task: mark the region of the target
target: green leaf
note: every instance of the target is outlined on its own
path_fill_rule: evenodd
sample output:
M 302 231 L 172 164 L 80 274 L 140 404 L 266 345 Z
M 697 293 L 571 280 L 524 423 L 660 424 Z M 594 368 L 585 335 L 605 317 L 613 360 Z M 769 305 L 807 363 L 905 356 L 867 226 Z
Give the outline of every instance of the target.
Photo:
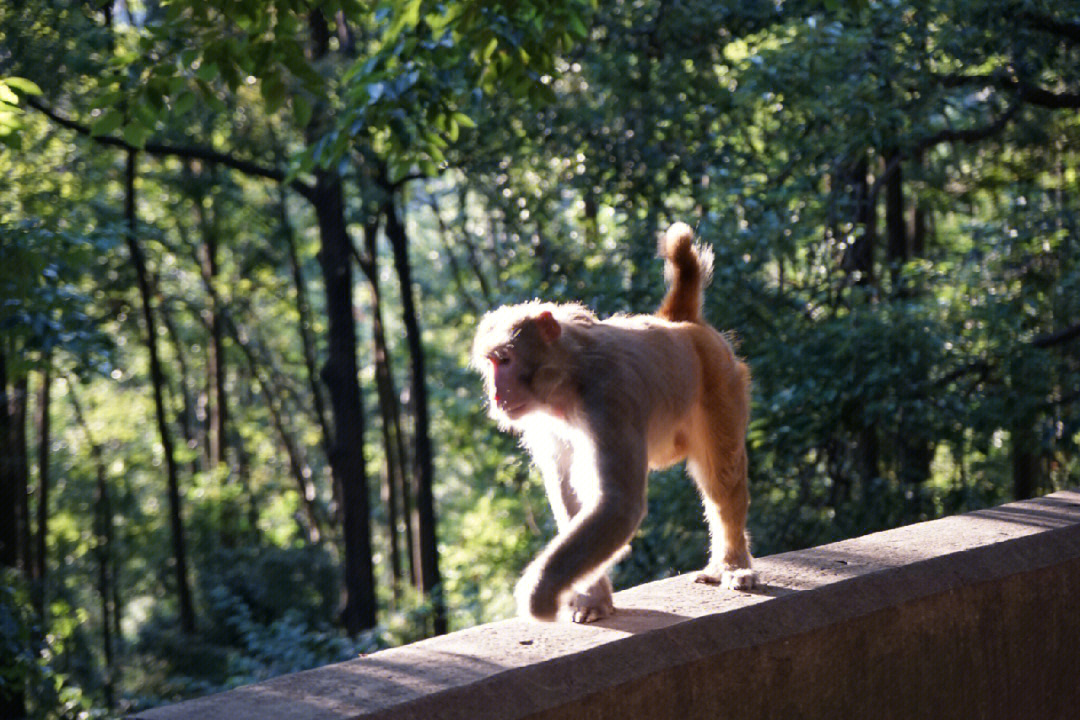
M 219 74 L 219 69 L 217 64 L 213 62 L 201 64 L 196 73 L 196 77 L 206 82 L 210 82 L 217 78 Z
M 21 150 L 22 146 L 22 134 L 7 129 L 0 131 L 0 143 L 15 151 Z
M 493 36 L 485 46 L 481 53 L 481 58 L 482 62 L 488 62 L 494 53 L 498 45 L 498 38 Z
M 128 144 L 138 148 L 143 147 L 151 132 L 149 128 L 137 123 L 132 123 L 124 127 L 123 132 L 123 138 Z
M 31 81 L 20 77 L 8 77 L 0 82 L 10 88 L 21 94 L 38 96 L 43 95 L 40 87 Z
M 575 14 L 571 14 L 569 18 L 569 23 L 571 31 L 580 39 L 584 39 L 588 37 L 589 33 L 586 26 L 579 15 Z
M 313 112 L 313 106 L 306 98 L 300 95 L 294 95 L 292 98 L 292 107 L 295 121 L 301 127 L 306 127 L 310 122 Z
M 116 108 L 111 108 L 106 111 L 91 124 L 90 133 L 92 137 L 96 137 L 110 134 L 116 130 L 123 122 L 123 116 Z
M 176 114 L 181 115 L 185 114 L 191 110 L 195 105 L 197 100 L 196 96 L 191 91 L 185 91 L 178 96 L 173 105 L 173 109 Z
M 271 74 L 263 79 L 260 85 L 261 94 L 267 105 L 268 110 L 275 111 L 282 105 L 285 99 L 286 88 L 279 74 Z

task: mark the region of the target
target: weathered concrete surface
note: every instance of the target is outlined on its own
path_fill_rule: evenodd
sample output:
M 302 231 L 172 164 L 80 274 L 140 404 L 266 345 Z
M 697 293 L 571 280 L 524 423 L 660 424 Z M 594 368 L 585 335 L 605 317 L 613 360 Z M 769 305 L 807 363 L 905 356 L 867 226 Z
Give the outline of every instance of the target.
M 139 714 L 139 720 L 284 719 L 341 720 L 355 718 L 433 719 L 648 718 L 1080 718 L 1080 492 L 1066 491 L 1042 498 L 892 530 L 816 548 L 758 559 L 757 566 L 766 585 L 759 593 L 738 593 L 698 584 L 688 575 L 648 584 L 616 594 L 617 615 L 596 625 L 538 624 L 515 620 L 500 622 Z

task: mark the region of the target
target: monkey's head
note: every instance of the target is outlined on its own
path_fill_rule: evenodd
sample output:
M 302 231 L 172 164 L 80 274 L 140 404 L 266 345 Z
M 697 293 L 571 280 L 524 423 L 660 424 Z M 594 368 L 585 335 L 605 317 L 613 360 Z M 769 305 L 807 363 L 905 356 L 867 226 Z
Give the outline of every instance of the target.
M 565 323 L 573 320 L 567 316 L 567 307 L 546 303 L 531 302 L 520 305 L 503 307 L 488 313 L 482 318 L 472 347 L 471 364 L 483 377 L 490 415 L 504 428 L 512 428 L 516 421 L 537 410 L 566 412 L 558 403 L 557 395 L 567 376 L 566 350 L 563 346 Z M 572 306 L 573 313 L 593 317 L 582 308 Z

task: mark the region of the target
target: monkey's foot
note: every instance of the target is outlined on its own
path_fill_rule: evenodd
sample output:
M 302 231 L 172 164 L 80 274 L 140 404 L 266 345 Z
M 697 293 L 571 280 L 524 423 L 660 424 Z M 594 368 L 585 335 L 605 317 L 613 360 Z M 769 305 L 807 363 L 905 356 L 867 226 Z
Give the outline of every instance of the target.
M 572 611 L 572 620 L 576 623 L 588 623 L 603 619 L 613 614 L 615 610 L 610 592 L 604 593 L 575 593 L 570 602 L 570 607 Z
M 758 573 L 750 568 L 729 568 L 717 569 L 710 566 L 698 574 L 695 579 L 696 582 L 710 584 L 718 584 L 725 589 L 741 591 L 749 591 L 758 585 Z

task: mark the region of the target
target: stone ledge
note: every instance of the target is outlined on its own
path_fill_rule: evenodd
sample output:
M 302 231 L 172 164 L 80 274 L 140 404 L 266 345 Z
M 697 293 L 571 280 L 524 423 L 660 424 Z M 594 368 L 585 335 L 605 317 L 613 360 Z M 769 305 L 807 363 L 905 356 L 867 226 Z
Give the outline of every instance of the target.
M 689 575 L 653 582 L 616 594 L 616 616 L 588 626 L 503 621 L 138 714 L 138 720 L 303 718 L 315 720 L 441 718 L 718 718 L 831 717 L 963 718 L 1076 717 L 1080 684 L 1080 492 L 1066 491 L 1040 498 L 878 533 L 828 545 L 759 559 L 756 565 L 766 586 L 753 593 L 737 593 L 694 583 Z

